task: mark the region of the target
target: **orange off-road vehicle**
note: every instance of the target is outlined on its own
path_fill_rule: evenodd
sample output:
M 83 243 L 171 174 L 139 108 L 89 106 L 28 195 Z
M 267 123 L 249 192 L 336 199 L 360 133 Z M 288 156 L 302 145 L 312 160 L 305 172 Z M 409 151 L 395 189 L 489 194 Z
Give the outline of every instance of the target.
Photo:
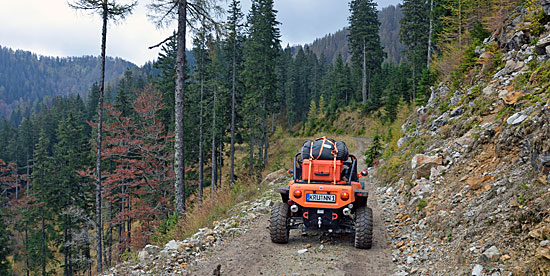
M 364 183 L 359 181 L 360 177 L 367 176 L 368 172 L 364 171 L 357 173 L 357 158 L 352 155 L 348 155 L 347 148 L 344 143 L 322 137 L 312 141 L 306 141 L 301 151 L 294 156 L 294 168 L 288 171 L 293 177 L 288 186 L 276 189 L 281 196 L 282 202 L 277 203 L 272 207 L 269 227 L 271 240 L 275 243 L 288 243 L 290 229 L 301 229 L 305 231 L 317 231 L 333 233 L 355 233 L 355 248 L 367 249 L 371 248 L 373 235 L 373 218 L 372 209 L 367 206 L 368 193 L 365 189 Z

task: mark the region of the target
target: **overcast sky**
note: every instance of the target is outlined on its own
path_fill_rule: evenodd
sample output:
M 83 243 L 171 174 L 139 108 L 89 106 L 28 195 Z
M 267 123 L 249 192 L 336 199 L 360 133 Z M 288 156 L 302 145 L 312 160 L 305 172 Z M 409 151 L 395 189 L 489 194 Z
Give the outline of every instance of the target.
M 68 56 L 99 55 L 101 39 L 101 20 L 99 16 L 76 11 L 68 7 L 66 0 L 0 0 L 0 46 L 31 51 L 41 55 L 54 56 Z M 309 43 L 315 39 L 336 31 L 347 25 L 348 9 L 348 0 L 275 0 L 275 8 L 278 12 L 277 17 L 280 23 L 282 46 Z M 109 25 L 107 41 L 107 55 L 123 58 L 142 66 L 147 61 L 156 59 L 159 50 L 149 50 L 148 46 L 156 44 L 171 34 L 174 26 L 164 29 L 158 29 L 146 18 L 147 10 L 146 5 L 150 0 L 140 1 L 134 13 L 121 23 Z M 396 5 L 401 0 L 377 0 L 379 8 L 385 7 L 391 4 Z M 242 0 L 243 13 L 247 14 L 250 7 L 250 0 Z

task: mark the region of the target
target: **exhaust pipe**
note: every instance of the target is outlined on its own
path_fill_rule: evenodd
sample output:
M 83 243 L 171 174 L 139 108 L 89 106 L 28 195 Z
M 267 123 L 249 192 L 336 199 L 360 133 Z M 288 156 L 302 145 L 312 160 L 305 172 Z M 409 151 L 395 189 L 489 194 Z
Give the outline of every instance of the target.
M 343 213 L 345 216 L 349 216 L 351 213 L 351 209 L 350 209 L 346 207 L 346 208 L 343 209 Z
M 291 212 L 296 213 L 298 210 L 299 209 L 297 205 L 295 204 L 290 207 Z

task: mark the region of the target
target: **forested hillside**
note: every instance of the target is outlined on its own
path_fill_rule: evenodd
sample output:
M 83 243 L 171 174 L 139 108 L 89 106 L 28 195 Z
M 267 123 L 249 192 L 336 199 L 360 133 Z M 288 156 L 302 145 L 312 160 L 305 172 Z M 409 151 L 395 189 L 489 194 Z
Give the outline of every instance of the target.
M 4 47 L 0 47 L 0 117 L 7 118 L 16 107 L 23 104 L 31 107 L 35 104 L 40 103 L 43 98 L 47 96 L 51 98 L 58 96 L 67 96 L 73 94 L 84 95 L 93 83 L 97 82 L 101 64 L 99 57 L 90 56 L 61 58 L 55 57 L 39 56 L 30 52 L 21 50 L 14 50 Z M 127 69 L 137 69 L 137 66 L 130 62 L 117 58 L 108 58 L 107 63 L 106 81 L 110 82 L 121 76 Z
M 399 39 L 400 27 L 399 22 L 403 16 L 400 5 L 396 6 L 391 5 L 381 9 L 378 13 L 378 19 L 381 23 L 379 32 L 381 44 L 383 47 L 387 55 L 385 60 L 399 64 L 402 59 L 402 52 L 405 48 Z M 323 57 L 326 62 L 332 63 L 336 61 L 338 54 L 341 53 L 344 61 L 349 62 L 350 55 L 347 36 L 350 32 L 345 28 L 332 34 L 328 34 L 322 38 L 318 38 L 312 43 L 306 45 L 319 57 Z

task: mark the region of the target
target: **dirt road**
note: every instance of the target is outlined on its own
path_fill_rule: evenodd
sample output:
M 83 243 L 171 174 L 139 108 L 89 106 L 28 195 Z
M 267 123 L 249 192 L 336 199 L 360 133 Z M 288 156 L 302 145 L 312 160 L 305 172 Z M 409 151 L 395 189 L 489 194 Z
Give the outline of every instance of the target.
M 254 221 L 246 234 L 221 243 L 214 248 L 199 262 L 189 267 L 189 275 L 212 275 L 216 268 L 221 265 L 220 275 L 284 275 L 288 276 L 297 275 L 303 276 L 310 275 L 367 275 L 371 276 L 382 275 L 392 275 L 395 270 L 385 232 L 384 220 L 380 217 L 381 213 L 378 207 L 373 187 L 367 184 L 370 195 L 368 205 L 374 210 L 374 241 L 373 248 L 369 250 L 361 250 L 353 247 L 353 235 L 325 235 L 309 233 L 303 236 L 300 230 L 291 230 L 288 244 L 275 244 L 270 241 L 268 228 L 269 220 L 269 215 L 264 214 Z M 356 138 L 358 148 L 350 150 L 357 156 L 362 156 L 365 149 L 365 139 Z M 364 169 L 364 160 L 360 160 L 359 169 Z

